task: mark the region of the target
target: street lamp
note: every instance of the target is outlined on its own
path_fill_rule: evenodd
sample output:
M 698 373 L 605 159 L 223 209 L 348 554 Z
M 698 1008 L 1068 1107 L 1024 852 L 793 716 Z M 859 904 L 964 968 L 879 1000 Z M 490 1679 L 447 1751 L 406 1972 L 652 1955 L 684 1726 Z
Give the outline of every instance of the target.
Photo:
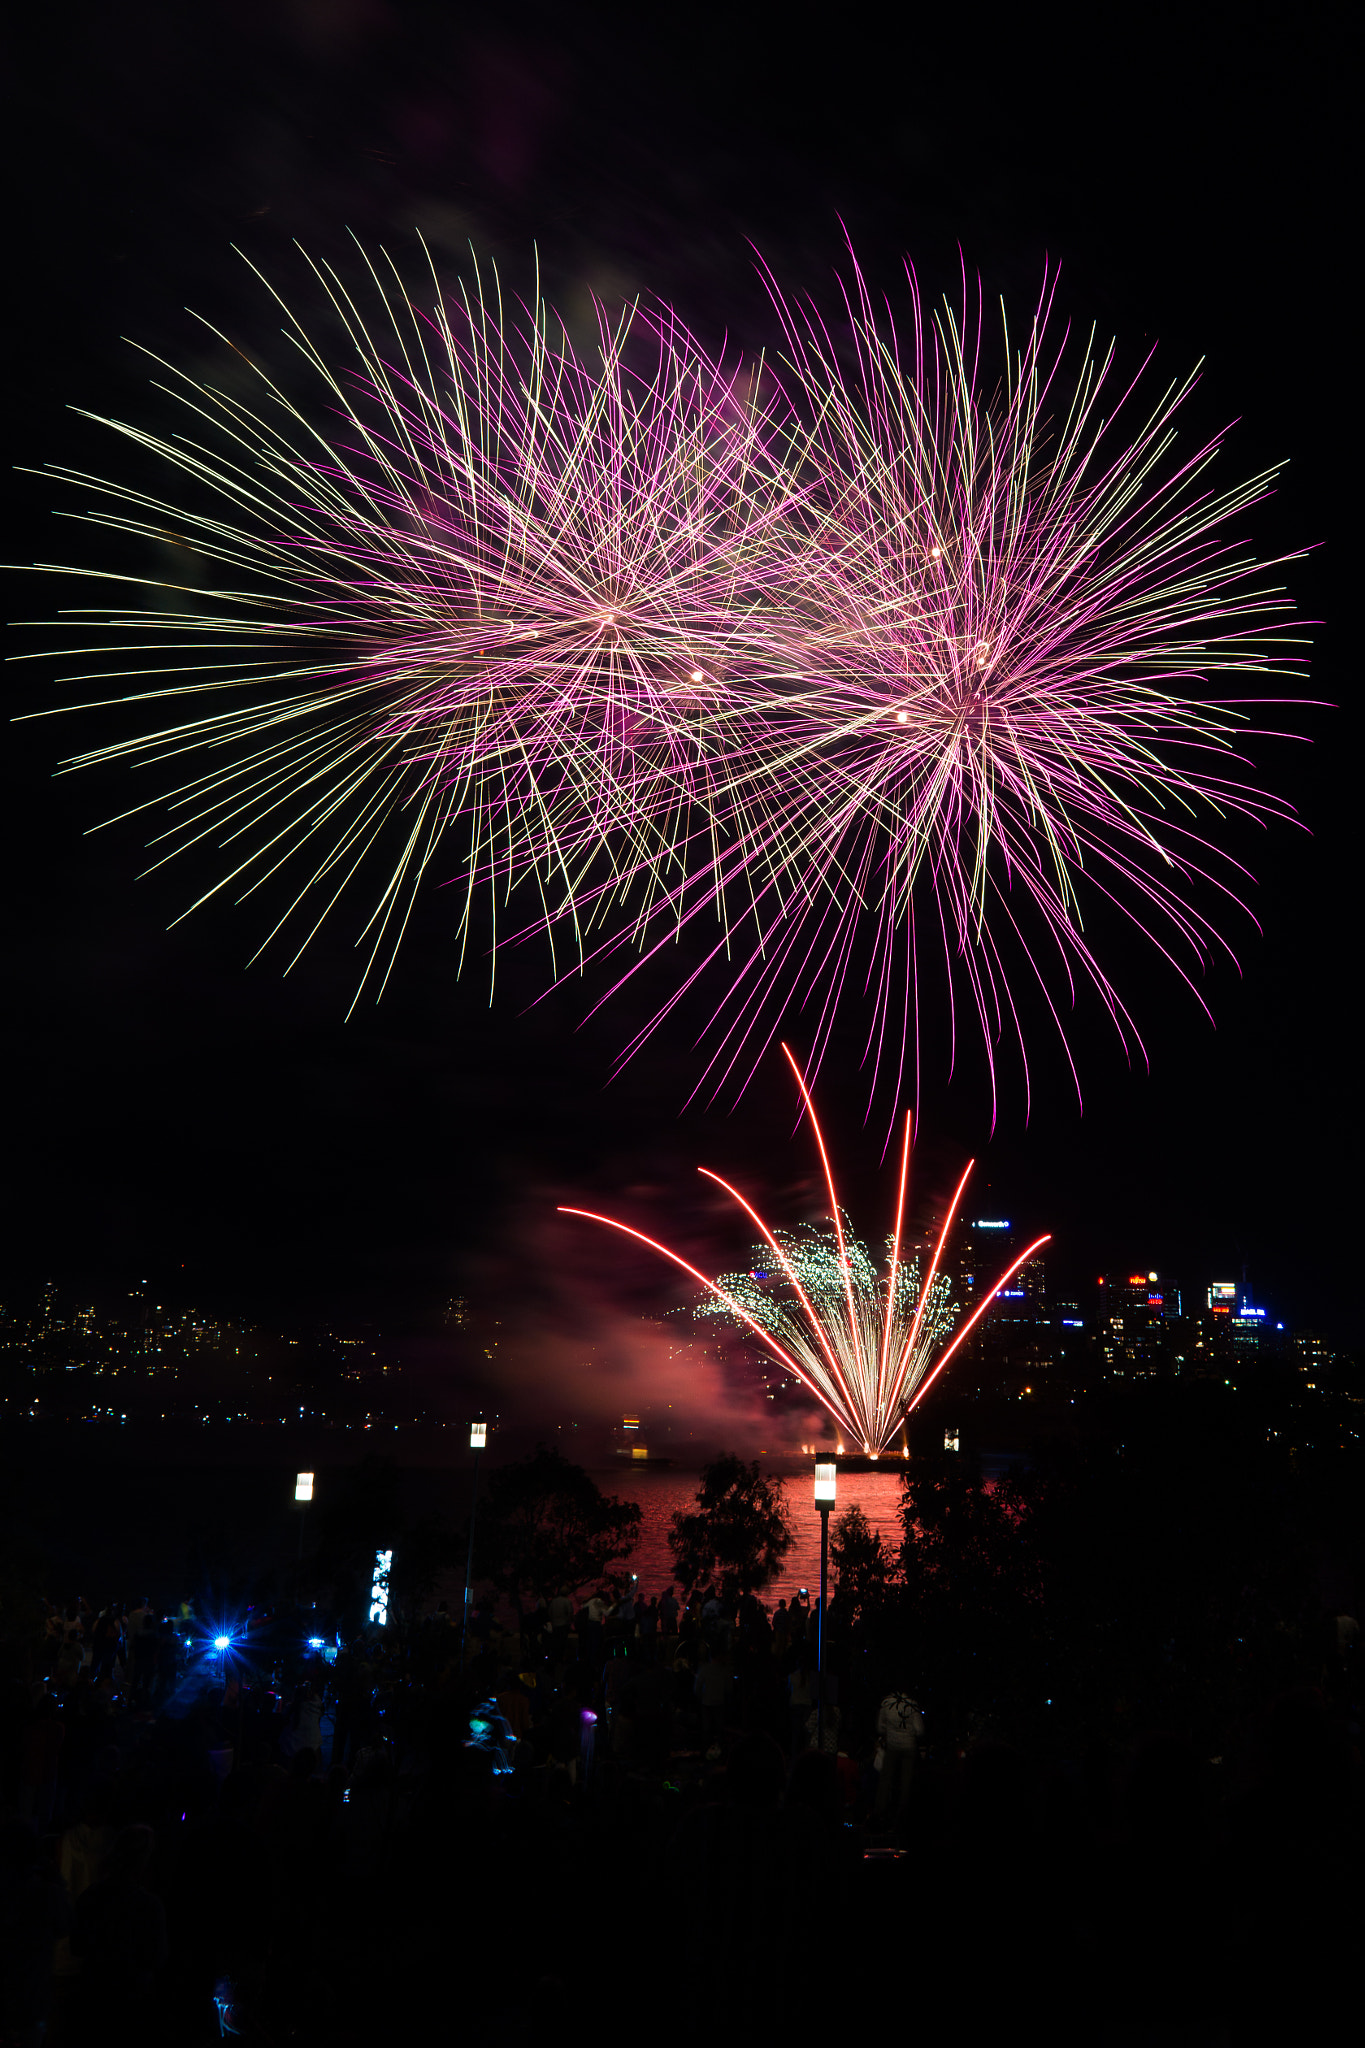
M 829 1515 L 836 1501 L 837 1483 L 837 1467 L 834 1455 L 826 1453 L 817 1457 L 814 1469 L 814 1498 L 821 1520 L 820 1606 L 817 1630 L 817 1750 L 823 1754 L 825 1696 L 824 1641 L 827 1599 Z
M 307 1509 L 313 1498 L 315 1473 L 309 1471 L 301 1471 L 296 1474 L 295 1501 L 300 1511 L 299 1560 L 302 1564 L 304 1552 Z
M 485 1421 L 479 1420 L 470 1424 L 470 1447 L 474 1454 L 474 1471 L 471 1501 L 470 1530 L 467 1557 L 461 1632 L 460 1664 L 463 1668 L 471 1594 L 476 1512 L 480 1462 L 487 1441 L 487 1426 Z

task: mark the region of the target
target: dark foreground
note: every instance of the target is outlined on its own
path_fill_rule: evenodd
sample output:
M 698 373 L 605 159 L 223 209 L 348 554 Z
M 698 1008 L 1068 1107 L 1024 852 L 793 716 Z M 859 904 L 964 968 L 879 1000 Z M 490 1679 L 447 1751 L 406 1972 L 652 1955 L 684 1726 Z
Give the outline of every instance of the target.
M 537 2043 L 628 2033 L 661 2043 L 886 2033 L 929 2045 L 1033 2034 L 1086 2048 L 1230 2048 L 1340 2036 L 1355 1991 L 1362 1867 L 1359 1453 L 1286 1444 L 1250 1409 L 1180 1431 L 1151 1400 L 1086 1441 L 1036 1446 L 1029 1468 L 989 1484 L 966 1457 L 911 1461 L 899 1544 L 850 1552 L 827 1622 L 827 1752 L 812 1748 L 812 1623 L 750 1596 L 669 1616 L 642 1582 L 639 1612 L 486 1604 L 461 1660 L 458 1631 L 400 1562 L 449 1556 L 427 1501 L 394 1505 L 389 1468 L 366 1464 L 319 1516 L 301 1564 L 296 1529 L 242 1515 L 239 1488 L 185 1485 L 183 1529 L 156 1528 L 157 1489 L 124 1471 L 112 1500 L 90 1487 L 54 1543 L 68 1473 L 17 1474 L 2 1503 L 12 1534 L 0 1551 L 0 1924 L 6 1971 L 3 2048 L 192 2048 L 228 2036 L 266 2044 Z M 193 1575 L 153 1579 L 158 1605 L 140 1615 L 115 1542 L 120 1518 Z M 880 1704 L 896 1690 L 919 1702 L 923 1733 L 910 1764 L 877 1770 Z M 378 1526 L 399 1527 L 390 1625 L 363 1625 Z
M 747 1604 L 730 1620 L 645 1640 L 619 1622 L 527 1639 L 493 1629 L 461 1672 L 457 1631 L 442 1619 L 365 1636 L 330 1665 L 308 1656 L 284 1613 L 221 1656 L 193 1634 L 175 1657 L 116 1656 L 97 1678 L 50 1635 L 29 1670 L 11 1642 L 4 1682 L 5 1935 L 10 1973 L 9 2043 L 38 2043 L 34 2007 L 46 2004 L 49 2043 L 195 2044 L 230 2035 L 265 2043 L 540 2042 L 605 2027 L 663 2040 L 890 2027 L 929 2041 L 985 2040 L 1045 2021 L 1051 2039 L 1088 2043 L 1243 2043 L 1316 2033 L 1349 1985 L 1359 1902 L 1359 1672 L 1345 1646 L 1304 1683 L 1248 1708 L 1225 1755 L 1208 1756 L 1182 1731 L 1097 1736 L 1070 1758 L 1036 1754 L 994 1730 L 925 1732 L 904 1812 L 878 1811 L 874 1691 L 860 1678 L 858 1627 L 842 1639 L 838 1755 L 813 1752 L 798 1694 L 809 1648 Z

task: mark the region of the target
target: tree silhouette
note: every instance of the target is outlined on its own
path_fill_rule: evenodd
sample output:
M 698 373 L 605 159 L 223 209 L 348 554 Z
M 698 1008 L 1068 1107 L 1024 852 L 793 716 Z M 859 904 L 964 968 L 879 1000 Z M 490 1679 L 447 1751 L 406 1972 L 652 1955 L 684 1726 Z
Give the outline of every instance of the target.
M 885 1597 L 895 1574 L 895 1557 L 879 1533 L 873 1530 L 862 1509 L 854 1503 L 836 1517 L 831 1528 L 830 1553 L 841 1610 L 853 1620 Z
M 775 1576 L 795 1539 L 779 1482 L 762 1476 L 757 1461 L 746 1463 L 734 1454 L 724 1454 L 704 1468 L 694 1510 L 674 1514 L 668 1537 L 680 1583 L 688 1590 L 705 1581 L 715 1581 L 726 1598 L 761 1589 Z
M 642 1517 L 639 1505 L 603 1495 L 588 1472 L 542 1444 L 530 1456 L 495 1470 L 477 1510 L 474 1573 L 517 1601 L 623 1580 L 625 1575 L 613 1570 L 637 1548 Z

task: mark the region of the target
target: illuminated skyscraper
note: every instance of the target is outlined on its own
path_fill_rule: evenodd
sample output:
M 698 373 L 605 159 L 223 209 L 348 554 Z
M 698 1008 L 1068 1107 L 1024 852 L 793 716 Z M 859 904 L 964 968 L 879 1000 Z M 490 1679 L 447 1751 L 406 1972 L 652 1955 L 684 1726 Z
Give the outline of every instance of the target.
M 967 1316 L 980 1304 L 982 1291 L 1012 1261 L 1016 1233 L 1011 1221 L 997 1217 L 986 1217 L 973 1220 L 964 1219 L 954 1234 L 956 1242 L 950 1241 L 951 1272 L 955 1287 L 955 1295 Z M 1019 1287 L 1022 1275 L 1016 1275 L 1010 1287 Z
M 1108 1372 L 1117 1377 L 1153 1377 L 1164 1368 L 1166 1361 L 1165 1325 L 1167 1310 L 1167 1291 L 1155 1270 L 1128 1272 L 1100 1278 L 1102 1346 Z M 1175 1296 L 1170 1297 L 1171 1314 L 1176 1312 Z
M 1052 1329 L 1046 1318 L 1046 1282 L 1044 1258 L 1041 1254 L 1026 1263 L 996 1295 L 994 1306 L 963 1347 L 958 1377 L 975 1366 L 979 1385 L 990 1384 L 1006 1392 L 1048 1370 L 1052 1354 Z M 950 1253 L 950 1274 L 964 1321 L 980 1306 L 984 1292 L 1012 1261 L 1020 1233 L 1012 1219 L 987 1213 L 963 1220 Z

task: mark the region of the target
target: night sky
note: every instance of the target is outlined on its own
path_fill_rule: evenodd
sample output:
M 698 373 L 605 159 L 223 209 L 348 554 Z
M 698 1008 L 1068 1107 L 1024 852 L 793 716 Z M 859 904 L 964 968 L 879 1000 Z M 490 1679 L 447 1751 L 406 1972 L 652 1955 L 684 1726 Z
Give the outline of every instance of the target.
M 1315 642 L 1309 694 L 1341 708 L 1288 714 L 1313 744 L 1264 745 L 1262 779 L 1294 800 L 1305 824 L 1231 841 L 1259 877 L 1250 899 L 1262 926 L 1225 919 L 1243 973 L 1215 964 L 1202 987 L 1217 1029 L 1151 949 L 1115 930 L 1106 963 L 1143 1029 L 1152 1070 L 1131 1070 L 1094 1005 L 1074 1025 L 1083 1116 L 1042 1024 L 1031 1118 L 1009 1060 L 995 1137 L 980 1064 L 926 1061 L 919 1186 L 937 1193 L 973 1151 L 996 1206 L 1056 1233 L 1059 1277 L 1148 1263 L 1192 1288 L 1242 1269 L 1271 1313 L 1360 1343 L 1358 749 L 1342 644 L 1349 281 L 1344 271 L 1345 10 L 1266 6 L 1107 15 L 1023 14 L 1007 32 L 963 11 L 492 9 L 320 0 L 225 6 L 48 9 L 21 46 L 8 223 L 15 462 L 108 466 L 115 454 L 67 405 L 163 424 L 168 414 L 121 335 L 182 361 L 198 346 L 186 305 L 258 344 L 278 326 L 234 243 L 290 295 L 307 277 L 291 243 L 343 260 L 346 231 L 410 256 L 418 227 L 453 271 L 468 240 L 523 282 L 537 243 L 548 297 L 575 311 L 587 290 L 670 296 L 709 342 L 772 343 L 775 325 L 752 269 L 752 240 L 793 287 L 828 293 L 845 222 L 867 267 L 887 285 L 908 250 L 932 299 L 967 265 L 1023 315 L 1051 258 L 1068 316 L 1118 338 L 1133 365 L 1154 338 L 1169 377 L 1207 358 L 1189 432 L 1235 419 L 1222 481 L 1289 457 L 1277 497 L 1240 522 L 1262 556 L 1317 543 L 1287 577 Z M 577 1028 L 587 1005 L 574 989 L 530 1009 L 540 962 L 514 964 L 490 1011 L 478 971 L 455 980 L 450 896 L 429 890 L 385 1001 L 343 1022 L 355 968 L 348 929 L 329 930 L 287 981 L 271 961 L 245 969 L 260 933 L 249 908 L 216 907 L 165 931 L 213 870 L 188 862 L 143 883 L 137 826 L 81 836 L 128 799 L 116 775 L 50 780 L 57 757 L 89 740 L 74 721 L 12 727 L 8 760 L 7 1285 L 23 1290 L 51 1273 L 97 1289 L 145 1275 L 186 1301 L 264 1316 L 342 1312 L 417 1324 L 448 1294 L 532 1299 L 552 1323 L 558 1270 L 590 1268 L 635 1311 L 677 1299 L 665 1274 L 593 1253 L 551 1214 L 558 1199 L 614 1208 L 725 1266 L 748 1241 L 703 1199 L 695 1163 L 737 1176 L 788 1222 L 804 1212 L 811 1158 L 776 1057 L 744 1102 L 683 1107 L 698 1065 L 687 1032 L 662 1032 L 618 1083 L 605 1081 L 642 997 Z M 856 1214 L 879 1235 L 892 1193 L 851 1030 L 825 1068 L 819 1096 Z M 60 493 L 23 474 L 11 494 L 9 560 L 95 558 L 96 542 L 50 517 Z M 13 713 L 59 701 L 50 668 L 9 670 Z M 38 619 L 72 594 L 14 579 L 10 615 Z

